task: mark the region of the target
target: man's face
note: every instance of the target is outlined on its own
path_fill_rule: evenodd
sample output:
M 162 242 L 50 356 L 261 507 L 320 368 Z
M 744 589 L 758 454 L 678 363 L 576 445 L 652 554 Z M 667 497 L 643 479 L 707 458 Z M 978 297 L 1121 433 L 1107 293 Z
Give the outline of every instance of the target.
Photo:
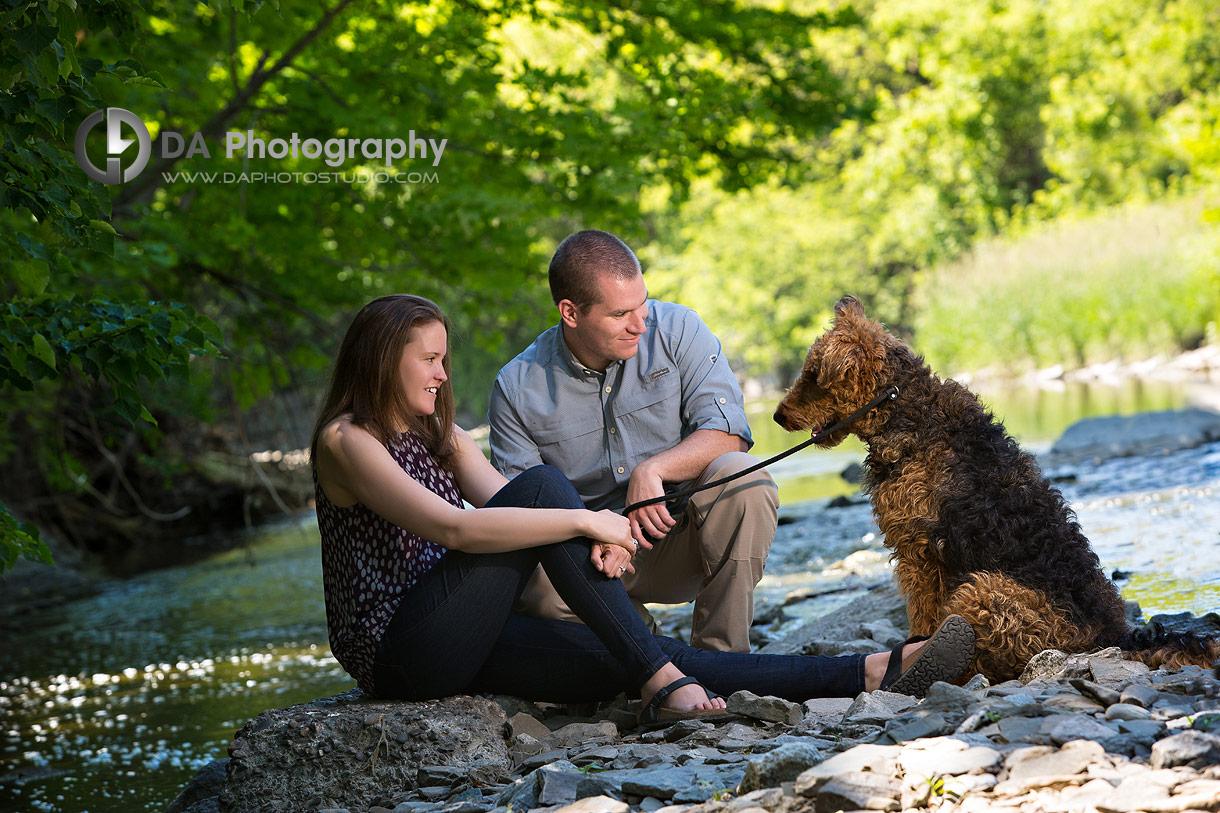
M 592 370 L 604 371 L 611 363 L 632 358 L 638 351 L 639 340 L 645 331 L 647 290 L 641 273 L 623 280 L 607 274 L 599 277 L 597 283 L 598 294 L 596 303 L 585 313 L 568 300 L 561 301 L 559 306 L 564 325 L 564 338 L 576 358 Z

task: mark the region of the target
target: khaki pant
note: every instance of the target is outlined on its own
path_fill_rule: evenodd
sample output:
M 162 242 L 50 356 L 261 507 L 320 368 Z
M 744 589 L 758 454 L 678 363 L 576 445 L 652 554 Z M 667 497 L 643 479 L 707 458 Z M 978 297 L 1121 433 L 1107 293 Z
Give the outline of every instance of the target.
M 650 550 L 640 549 L 633 562 L 637 572 L 624 574 L 623 583 L 645 621 L 652 622 L 643 603 L 675 604 L 694 600 L 691 645 L 702 649 L 750 652 L 749 631 L 753 618 L 753 591 L 762 574 L 777 525 L 778 489 L 764 469 L 691 497 L 684 517 L 676 517 L 680 524 Z M 561 599 L 540 567 L 526 587 L 517 611 L 530 616 L 578 621 Z M 757 463 L 749 453 L 731 452 L 714 459 L 696 481 L 696 486 L 725 477 Z

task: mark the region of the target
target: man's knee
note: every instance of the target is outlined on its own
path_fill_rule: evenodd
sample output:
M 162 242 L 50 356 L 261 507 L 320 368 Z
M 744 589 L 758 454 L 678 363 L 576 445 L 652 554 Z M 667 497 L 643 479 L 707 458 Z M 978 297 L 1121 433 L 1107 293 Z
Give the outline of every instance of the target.
M 765 515 L 769 514 L 777 516 L 778 508 L 778 489 L 772 477 L 763 467 L 723 485 L 719 494 L 707 510 L 724 510 L 728 513 L 744 513 L 751 508 Z M 709 482 L 734 475 L 755 465 L 761 461 L 746 452 L 728 452 L 714 459 L 708 466 L 700 479 Z

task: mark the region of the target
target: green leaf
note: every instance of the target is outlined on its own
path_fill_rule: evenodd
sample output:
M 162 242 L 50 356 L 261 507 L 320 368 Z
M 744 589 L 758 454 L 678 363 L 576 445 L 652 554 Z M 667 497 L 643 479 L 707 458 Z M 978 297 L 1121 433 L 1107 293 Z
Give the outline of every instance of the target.
M 53 370 L 56 368 L 56 360 L 54 351 L 46 338 L 40 333 L 36 333 L 32 335 L 31 344 L 31 352 L 33 356 L 41 361 Z

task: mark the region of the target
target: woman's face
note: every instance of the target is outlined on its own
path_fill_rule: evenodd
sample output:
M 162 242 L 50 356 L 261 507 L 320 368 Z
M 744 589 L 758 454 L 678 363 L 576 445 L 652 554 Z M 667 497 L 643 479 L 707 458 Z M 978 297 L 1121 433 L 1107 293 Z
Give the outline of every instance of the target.
M 447 345 L 447 333 L 443 324 L 439 322 L 430 322 L 414 329 L 410 340 L 405 346 L 400 364 L 400 379 L 409 409 L 413 415 L 432 415 L 436 407 L 437 392 L 441 384 L 448 379 L 443 366 Z

